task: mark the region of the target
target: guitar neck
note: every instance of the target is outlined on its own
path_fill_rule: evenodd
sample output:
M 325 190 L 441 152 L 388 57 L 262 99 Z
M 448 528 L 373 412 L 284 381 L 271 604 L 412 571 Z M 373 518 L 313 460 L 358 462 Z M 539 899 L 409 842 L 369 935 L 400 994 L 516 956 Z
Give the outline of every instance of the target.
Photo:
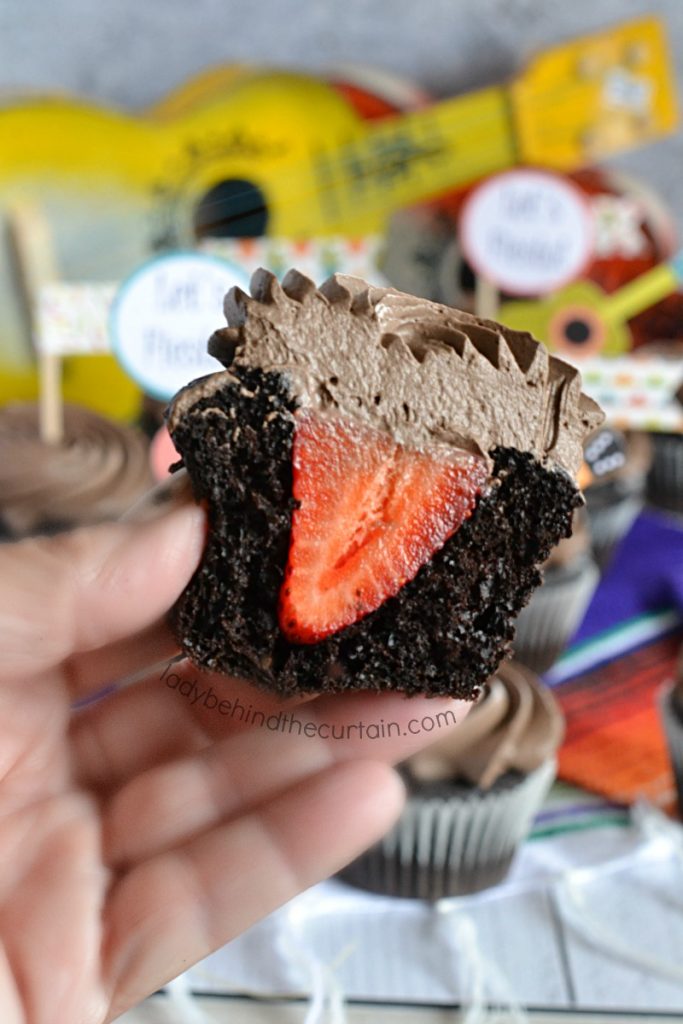
M 368 130 L 357 142 L 344 145 L 336 152 L 318 152 L 313 156 L 314 174 L 302 203 L 302 234 L 310 227 L 316 210 L 318 224 L 321 216 L 331 231 L 344 230 L 348 225 L 369 224 L 390 210 L 457 188 L 520 162 L 563 170 L 579 167 L 672 131 L 676 124 L 676 91 L 667 50 L 664 26 L 656 17 L 647 16 L 559 45 L 539 55 L 508 87 L 494 87 L 438 104 L 426 110 L 392 118 Z
M 669 261 L 659 265 L 638 277 L 607 297 L 605 301 L 605 310 L 609 320 L 624 323 L 633 317 L 674 292 L 683 284 L 683 249 Z
M 370 129 L 356 140 L 333 151 L 316 153 L 313 158 L 317 218 L 323 217 L 330 231 L 343 231 L 347 225 L 364 218 L 374 219 L 396 208 L 430 198 L 446 190 L 464 186 L 486 175 L 515 165 L 516 157 L 507 91 L 496 87 L 440 103 L 426 109 L 387 119 Z

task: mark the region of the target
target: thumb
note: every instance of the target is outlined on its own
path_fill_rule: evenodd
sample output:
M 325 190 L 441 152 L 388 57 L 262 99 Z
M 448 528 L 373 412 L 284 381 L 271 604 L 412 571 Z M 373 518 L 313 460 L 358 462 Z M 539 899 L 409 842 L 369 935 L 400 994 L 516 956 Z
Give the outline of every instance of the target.
M 121 522 L 81 529 L 49 538 L 36 538 L 0 546 L 0 634 L 3 638 L 3 668 L 21 677 L 56 665 L 72 654 L 95 649 L 145 629 L 166 612 L 188 582 L 199 561 L 205 537 L 204 512 L 193 504 L 185 504 L 147 522 Z

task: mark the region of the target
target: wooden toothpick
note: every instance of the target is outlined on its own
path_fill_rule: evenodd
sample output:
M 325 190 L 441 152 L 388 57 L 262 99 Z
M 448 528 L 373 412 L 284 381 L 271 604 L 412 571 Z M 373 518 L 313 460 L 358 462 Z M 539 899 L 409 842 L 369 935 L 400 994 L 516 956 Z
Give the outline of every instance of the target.
M 500 299 L 498 289 L 494 283 L 484 276 L 477 274 L 475 278 L 475 294 L 474 299 L 475 315 L 484 319 L 496 319 L 497 314 L 500 306 Z
M 64 433 L 64 417 L 61 384 L 61 357 L 57 354 L 46 352 L 39 336 L 38 321 L 38 306 L 41 287 L 58 279 L 57 267 L 50 227 L 44 213 L 35 202 L 25 199 L 17 199 L 12 202 L 8 211 L 8 219 L 19 273 L 26 300 L 34 345 L 37 352 L 39 379 L 39 427 L 41 439 L 47 443 L 58 444 L 62 441 Z

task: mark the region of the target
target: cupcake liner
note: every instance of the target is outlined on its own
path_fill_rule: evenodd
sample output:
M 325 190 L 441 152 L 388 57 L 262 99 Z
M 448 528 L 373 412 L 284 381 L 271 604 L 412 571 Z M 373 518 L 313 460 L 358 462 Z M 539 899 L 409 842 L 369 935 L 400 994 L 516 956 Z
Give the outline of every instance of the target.
M 649 503 L 670 511 L 683 512 L 683 435 L 658 433 L 652 435 L 653 451 L 653 458 L 647 481 L 647 496 Z
M 676 704 L 673 688 L 669 687 L 662 695 L 659 704 L 660 711 L 677 788 L 679 812 L 683 818 L 683 708 Z
M 632 472 L 628 477 L 621 477 L 592 485 L 585 491 L 586 506 L 589 516 L 594 513 L 610 510 L 616 505 L 635 499 L 643 499 L 646 488 L 647 473 L 643 472 Z
M 554 567 L 547 570 L 543 584 L 532 596 L 530 603 L 521 611 L 516 620 L 516 632 L 513 644 L 514 655 L 520 662 L 538 673 L 546 672 L 559 657 L 581 620 L 599 581 L 600 571 L 591 557 L 583 556 L 569 567 Z
M 533 817 L 551 786 L 556 774 L 556 762 L 553 757 L 527 776 L 509 772 L 488 791 L 460 784 L 449 786 L 442 783 L 438 794 L 430 795 L 426 786 L 423 794 L 411 794 L 399 822 L 381 841 L 339 873 L 339 878 L 357 887 L 386 895 L 433 900 L 472 893 L 496 884 L 506 876 L 518 848 L 528 833 Z
M 588 506 L 588 520 L 594 557 L 599 565 L 604 566 L 608 560 L 617 544 L 626 534 L 642 509 L 644 504 L 644 492 L 639 494 L 624 495 L 612 505 L 598 506 Z

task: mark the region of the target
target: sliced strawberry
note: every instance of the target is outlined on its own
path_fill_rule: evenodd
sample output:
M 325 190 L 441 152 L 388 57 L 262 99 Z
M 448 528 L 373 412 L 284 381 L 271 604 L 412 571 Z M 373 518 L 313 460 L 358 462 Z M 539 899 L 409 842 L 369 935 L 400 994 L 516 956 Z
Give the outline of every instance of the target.
M 315 643 L 362 618 L 400 590 L 469 516 L 488 475 L 485 460 L 466 452 L 437 448 L 427 452 L 401 447 L 386 434 L 346 418 L 317 415 L 307 412 L 298 414 L 293 453 L 293 494 L 299 505 L 293 514 L 288 564 L 280 596 L 279 618 L 281 630 L 292 643 Z

